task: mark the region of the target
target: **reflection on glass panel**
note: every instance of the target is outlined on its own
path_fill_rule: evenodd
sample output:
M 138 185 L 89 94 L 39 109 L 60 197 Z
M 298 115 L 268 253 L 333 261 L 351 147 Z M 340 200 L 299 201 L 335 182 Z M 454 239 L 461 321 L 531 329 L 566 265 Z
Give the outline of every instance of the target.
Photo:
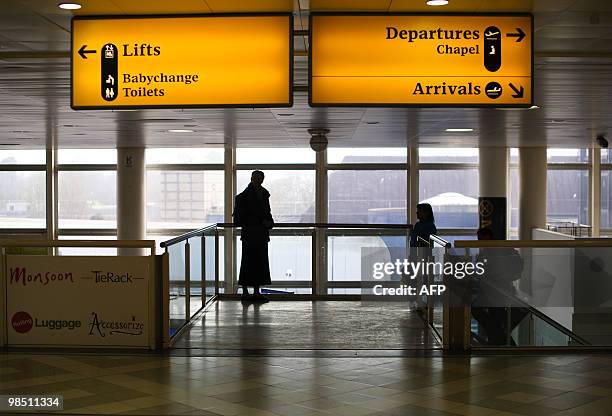
M 609 306 L 612 298 L 612 289 L 609 284 L 612 258 L 609 247 L 582 247 L 494 248 L 469 249 L 469 256 L 464 256 L 468 251 L 463 249 L 453 249 L 452 253 L 485 265 L 480 279 L 473 280 L 472 297 L 456 298 L 457 306 L 468 303 L 471 307 L 473 340 L 477 344 L 485 346 L 555 346 L 612 345 L 612 339 L 609 329 L 612 319 Z
M 394 262 L 397 260 L 403 261 L 407 255 L 407 244 L 408 238 L 403 235 L 399 236 L 330 236 L 328 239 L 328 281 L 331 282 L 355 282 L 355 287 L 360 287 L 361 281 L 372 281 L 372 274 L 371 270 L 362 270 L 363 260 L 362 262 L 363 250 L 383 249 L 388 258 L 384 261 Z
M 116 171 L 60 171 L 58 179 L 59 185 L 59 228 L 116 228 Z
M 291 163 L 295 164 L 302 163 L 315 163 L 316 153 L 309 148 L 236 148 L 236 164 L 255 164 L 259 163 L 266 164 L 276 164 Z
M 189 238 L 190 254 L 190 262 L 189 266 L 190 274 L 190 316 L 192 316 L 199 311 L 203 304 L 202 275 L 202 250 L 201 237 Z
M 608 170 L 601 170 L 601 228 L 612 228 L 612 171 Z
M 588 163 L 588 149 L 547 149 L 547 159 L 548 163 Z
M 216 255 L 215 246 L 215 239 L 214 234 L 210 236 L 205 236 L 204 245 L 205 243 L 205 271 L 204 269 L 206 301 L 208 301 L 215 293 L 215 259 Z M 223 259 L 222 255 L 224 251 L 222 244 L 223 239 L 220 239 L 219 251 L 221 255 L 219 259 L 219 263 L 220 269 L 223 265 Z
M 185 276 L 185 241 L 168 247 L 169 259 L 169 295 L 170 305 L 169 309 L 170 321 L 170 336 L 172 336 L 180 326 L 186 322 L 185 316 L 187 306 L 185 300 L 186 285 Z
M 118 256 L 117 248 L 75 247 L 63 247 L 58 249 L 58 254 L 64 256 Z M 87 235 L 85 236 L 59 236 L 59 240 L 93 240 L 102 241 L 107 240 L 116 241 L 116 236 L 95 236 Z M 150 254 L 150 250 L 146 249 L 145 254 L 146 255 Z
M 419 163 L 478 163 L 479 159 L 479 152 L 477 148 L 419 148 Z
M 117 164 L 117 153 L 116 149 L 58 149 L 58 164 Z
M 459 169 L 457 170 L 420 170 L 419 181 L 419 202 L 432 204 L 437 228 L 478 228 L 478 207 L 479 181 L 477 169 Z
M 0 150 L 0 164 L 38 164 L 42 165 L 46 164 L 46 156 L 44 150 Z
M 2 171 L 0 174 L 0 228 L 46 228 L 45 213 L 46 200 L 45 197 L 45 172 Z
M 272 214 L 275 221 L 279 223 L 288 222 L 314 222 L 315 204 L 314 196 L 315 190 L 315 175 L 314 171 L 308 170 L 297 170 L 293 171 L 285 170 L 271 170 L 265 172 L 265 179 L 263 185 L 270 193 L 270 202 Z M 239 170 L 237 173 L 237 192 L 240 193 L 246 188 L 250 181 L 251 171 Z
M 509 162 L 512 164 L 518 164 L 520 160 L 519 151 L 519 149 L 517 148 L 511 148 L 509 154 Z
M 328 218 L 330 223 L 383 224 L 396 224 L 406 223 L 407 219 L 406 203 L 407 195 L 407 172 L 403 170 L 329 170 L 328 175 Z
M 222 171 L 182 171 L 151 170 L 147 172 L 147 220 L 149 229 L 166 229 L 171 228 L 196 229 L 211 223 L 223 222 L 224 208 L 224 180 Z
M 602 149 L 601 152 L 601 163 L 605 163 L 607 164 L 612 163 L 612 152 L 609 151 L 609 149 Z
M 327 154 L 327 160 L 329 164 L 350 163 L 407 163 L 407 147 L 402 147 L 400 148 L 329 148 Z
M 547 183 L 547 221 L 552 222 L 568 222 L 580 224 L 588 224 L 588 192 L 589 194 L 588 174 L 588 170 L 548 170 Z
M 518 228 L 519 226 L 519 216 L 520 190 L 519 167 L 511 167 L 509 170 L 508 186 L 509 194 L 509 198 L 508 202 L 510 209 L 510 217 L 508 222 L 511 229 Z
M 312 279 L 312 240 L 311 236 L 293 235 L 286 236 L 272 235 L 268 248 L 271 277 L 273 281 L 305 281 L 310 283 Z M 237 242 L 237 271 L 239 271 L 242 254 L 242 244 L 238 237 Z
M 146 164 L 220 164 L 224 163 L 224 148 L 146 148 Z

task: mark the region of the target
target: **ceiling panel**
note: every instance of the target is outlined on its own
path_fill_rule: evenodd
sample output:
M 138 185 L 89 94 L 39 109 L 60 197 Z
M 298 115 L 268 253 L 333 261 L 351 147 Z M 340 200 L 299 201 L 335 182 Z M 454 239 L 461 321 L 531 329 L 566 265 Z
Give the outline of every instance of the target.
M 541 0 L 525 1 L 453 0 L 451 8 L 435 8 L 441 11 L 533 11 L 535 15 L 536 72 L 535 77 L 537 110 L 357 108 L 309 108 L 307 97 L 307 36 L 295 36 L 294 45 L 296 51 L 294 80 L 297 88 L 292 108 L 266 109 L 212 109 L 121 111 L 72 111 L 69 107 L 69 31 L 71 14 L 57 9 L 57 1 L 37 0 L 4 0 L 0 18 L 0 148 L 23 148 L 44 147 L 48 137 L 55 134 L 61 147 L 117 147 L 143 142 L 148 146 L 180 147 L 237 145 L 250 147 L 265 146 L 291 147 L 308 145 L 308 128 L 321 127 L 330 129 L 330 146 L 403 146 L 420 144 L 434 146 L 545 146 L 559 147 L 592 146 L 595 134 L 609 132 L 612 120 L 609 109 L 612 104 L 612 1 Z M 145 1 L 96 0 L 84 2 L 80 14 L 167 13 L 241 11 L 294 11 L 296 30 L 306 29 L 310 10 L 433 11 L 421 3 L 410 0 L 358 1 L 331 0 L 311 1 L 235 1 L 207 0 Z M 444 130 L 451 127 L 472 127 L 475 132 L 464 134 L 449 134 Z M 167 131 L 179 128 L 193 129 L 194 133 L 178 134 Z

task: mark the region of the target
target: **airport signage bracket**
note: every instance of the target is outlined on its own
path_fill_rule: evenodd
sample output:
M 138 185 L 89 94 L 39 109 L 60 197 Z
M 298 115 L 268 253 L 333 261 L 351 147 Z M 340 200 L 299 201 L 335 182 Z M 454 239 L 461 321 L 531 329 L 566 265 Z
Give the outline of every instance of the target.
M 165 15 L 121 16 L 75 16 L 71 23 L 71 109 L 78 110 L 109 109 L 262 107 L 291 107 L 293 103 L 293 16 L 289 13 L 249 14 Z
M 533 15 L 526 13 L 501 14 L 427 13 L 312 13 L 310 17 L 309 50 L 309 104 L 314 107 L 529 107 L 534 104 L 533 66 Z

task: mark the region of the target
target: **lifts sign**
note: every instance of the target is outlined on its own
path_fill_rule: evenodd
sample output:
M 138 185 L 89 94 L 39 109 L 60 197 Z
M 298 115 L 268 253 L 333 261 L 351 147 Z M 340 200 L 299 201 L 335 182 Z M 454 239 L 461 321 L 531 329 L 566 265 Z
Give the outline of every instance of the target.
M 168 108 L 205 107 L 280 107 L 292 105 L 292 45 L 293 17 L 289 14 L 268 15 L 233 15 L 165 17 L 76 17 L 72 19 L 71 80 L 71 108 L 76 109 Z
M 391 15 L 353 14 L 345 15 L 312 13 L 310 24 L 311 63 L 310 68 L 310 105 L 317 106 L 458 106 L 528 107 L 533 104 L 532 67 L 533 19 L 531 15 L 485 15 L 405 14 Z

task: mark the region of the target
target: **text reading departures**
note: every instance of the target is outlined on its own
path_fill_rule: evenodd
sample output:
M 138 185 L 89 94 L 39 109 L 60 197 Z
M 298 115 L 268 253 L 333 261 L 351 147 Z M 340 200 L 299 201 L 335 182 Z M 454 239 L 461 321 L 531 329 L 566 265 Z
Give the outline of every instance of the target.
M 311 19 L 311 62 L 310 77 L 311 85 L 310 104 L 316 106 L 370 105 L 375 106 L 419 105 L 446 106 L 511 106 L 524 107 L 532 105 L 532 15 L 480 15 L 476 16 L 405 14 L 394 15 L 336 14 L 313 13 Z

